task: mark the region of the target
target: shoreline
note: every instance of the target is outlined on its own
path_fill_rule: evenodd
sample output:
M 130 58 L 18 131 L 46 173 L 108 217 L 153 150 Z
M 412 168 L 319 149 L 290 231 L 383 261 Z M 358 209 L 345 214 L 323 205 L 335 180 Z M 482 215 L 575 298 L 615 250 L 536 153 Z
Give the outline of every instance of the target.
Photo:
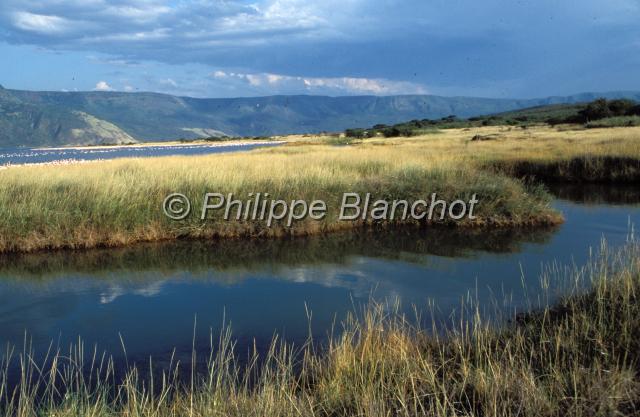
M 281 145 L 287 143 L 287 141 L 257 141 L 253 142 L 247 141 L 240 142 L 202 143 L 186 144 L 182 143 L 174 144 L 148 144 L 143 146 L 137 145 L 126 145 L 75 147 L 43 148 L 24 148 L 33 151 L 60 151 L 73 150 L 77 151 L 88 150 L 108 150 L 133 149 L 138 150 L 155 147 L 164 148 L 191 148 L 196 147 L 207 148 L 230 147 L 245 147 L 254 146 L 258 147 L 266 145 Z M 179 156 L 185 155 L 167 155 L 165 156 L 125 156 L 113 158 L 87 159 L 64 159 L 47 162 L 39 162 L 12 164 L 13 163 L 0 164 L 0 170 L 18 167 L 33 166 L 64 166 L 94 162 L 99 162 L 122 159 L 133 159 L 156 158 Z
M 282 144 L 287 142 L 282 140 L 262 140 L 258 141 L 244 140 L 230 140 L 226 141 L 220 141 L 208 142 L 204 141 L 182 142 L 171 141 L 169 142 L 143 142 L 130 144 L 112 145 L 79 145 L 56 147 L 24 148 L 37 151 L 53 151 L 76 150 L 85 150 L 124 149 L 130 149 L 154 147 L 191 147 L 195 146 L 202 147 L 214 147 L 237 146 L 263 145 L 268 144 Z
M 0 255 L 14 255 L 38 253 L 53 253 L 61 251 L 87 251 L 101 249 L 112 249 L 132 247 L 137 245 L 170 242 L 186 241 L 197 242 L 251 242 L 282 239 L 293 239 L 318 236 L 329 236 L 341 233 L 354 233 L 374 231 L 381 231 L 392 229 L 396 231 L 407 230 L 473 230 L 477 231 L 488 230 L 505 230 L 522 231 L 558 227 L 564 223 L 564 217 L 562 213 L 556 210 L 552 210 L 536 219 L 527 219 L 519 222 L 490 219 L 480 219 L 464 222 L 438 222 L 420 223 L 413 221 L 408 221 L 377 223 L 366 221 L 353 222 L 347 221 L 324 224 L 322 228 L 311 228 L 301 229 L 278 227 L 262 230 L 258 234 L 238 233 L 228 233 L 218 230 L 199 231 L 193 234 L 181 230 L 163 234 L 160 230 L 155 230 L 148 236 L 122 236 L 118 239 L 109 238 L 93 241 L 81 241 L 59 245 L 25 246 L 8 249 L 0 246 Z

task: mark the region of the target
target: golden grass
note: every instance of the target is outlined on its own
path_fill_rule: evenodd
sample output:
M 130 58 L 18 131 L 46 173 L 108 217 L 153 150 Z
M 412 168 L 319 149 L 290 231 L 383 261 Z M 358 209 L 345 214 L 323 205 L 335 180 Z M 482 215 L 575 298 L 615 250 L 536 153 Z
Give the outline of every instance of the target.
M 436 323 L 439 332 L 430 333 L 398 313 L 393 304 L 372 305 L 361 314 L 353 315 L 343 323 L 344 329 L 321 349 L 311 341 L 298 349 L 275 338 L 270 350 L 261 354 L 255 351 L 246 364 L 241 366 L 229 328 L 213 341 L 206 372 L 199 375 L 189 363 L 181 367 L 172 362 L 163 373 L 144 378 L 148 369 L 131 367 L 121 381 L 114 375 L 114 361 L 80 344 L 64 352 L 53 350 L 45 362 L 36 362 L 29 348 L 17 354 L 19 366 L 17 385 L 8 383 L 10 357 L 0 371 L 0 412 L 7 417 L 55 416 L 128 417 L 282 416 L 337 417 L 427 416 L 444 417 L 471 416 L 636 416 L 640 410 L 640 299 L 640 249 L 634 241 L 615 252 L 604 249 L 588 266 L 575 269 L 551 269 L 540 278 L 548 298 L 562 290 L 563 297 L 553 305 L 541 300 L 541 308 L 532 313 L 502 317 L 510 322 L 483 320 L 477 305 L 468 305 L 469 316 L 448 324 L 446 331 Z M 194 349 L 192 360 L 198 359 Z
M 551 128 L 538 127 L 526 130 L 510 128 L 457 129 L 415 138 L 375 139 L 359 142 L 351 146 L 332 146 L 325 144 L 327 138 L 303 138 L 306 142 L 236 154 L 115 160 L 67 166 L 20 166 L 0 171 L 0 252 L 63 248 L 81 248 L 122 245 L 135 242 L 183 238 L 225 238 L 303 235 L 363 226 L 363 222 L 337 222 L 337 213 L 343 192 L 371 193 L 374 198 L 415 200 L 429 197 L 433 191 L 441 198 L 452 201 L 459 198 L 468 201 L 475 192 L 480 199 L 476 221 L 466 220 L 455 224 L 461 226 L 515 226 L 559 223 L 562 218 L 548 206 L 550 197 L 538 187 L 528 185 L 512 177 L 519 172 L 513 168 L 515 161 L 534 161 L 538 169 L 549 163 L 563 163 L 578 158 L 623 157 L 630 161 L 614 179 L 635 178 L 634 163 L 640 160 L 639 128 L 599 129 L 560 132 Z M 290 228 L 281 223 L 269 228 L 262 222 L 224 221 L 218 218 L 200 222 L 197 204 L 206 192 L 234 193 L 237 198 L 246 200 L 249 193 L 268 192 L 274 198 L 311 200 L 320 199 L 327 201 L 329 215 L 322 221 L 303 220 Z M 180 191 L 190 197 L 195 207 L 191 217 L 181 222 L 170 222 L 163 214 L 161 204 L 167 194 Z M 477 133 L 497 135 L 497 139 L 486 141 L 469 141 Z M 592 171 L 603 171 L 601 166 L 593 163 Z

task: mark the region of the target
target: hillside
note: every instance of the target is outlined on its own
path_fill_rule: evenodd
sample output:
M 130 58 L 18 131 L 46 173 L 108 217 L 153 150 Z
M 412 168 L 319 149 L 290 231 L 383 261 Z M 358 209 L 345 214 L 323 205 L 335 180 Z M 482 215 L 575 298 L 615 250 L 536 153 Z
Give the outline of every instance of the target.
M 600 96 L 611 98 L 626 97 L 640 100 L 640 93 L 620 92 L 601 94 L 584 94 L 566 97 L 554 97 L 527 100 L 429 96 L 431 95 L 334 97 L 316 96 L 276 96 L 252 98 L 200 99 L 151 93 L 89 92 L 37 92 L 4 89 L 0 87 L 0 147 L 15 146 L 50 146 L 74 144 L 127 143 L 135 141 L 168 140 L 225 134 L 231 136 L 259 136 L 295 133 L 310 133 L 324 131 L 339 131 L 356 126 L 370 126 L 377 123 L 391 124 L 413 119 L 435 119 L 454 114 L 461 117 L 467 117 L 504 112 L 529 107 L 561 103 L 574 103 L 588 101 Z
M 611 99 L 599 98 L 589 102 L 562 104 L 552 104 L 466 118 L 462 118 L 452 115 L 438 119 L 417 119 L 389 125 L 379 123 L 373 126 L 362 128 L 351 128 L 344 130 L 347 138 L 369 138 L 379 136 L 391 137 L 406 136 L 414 136 L 436 132 L 440 129 L 480 127 L 481 126 L 519 126 L 526 129 L 529 125 L 544 124 L 550 125 L 567 124 L 582 124 L 585 128 L 608 127 L 619 127 L 640 126 L 640 104 L 632 99 Z

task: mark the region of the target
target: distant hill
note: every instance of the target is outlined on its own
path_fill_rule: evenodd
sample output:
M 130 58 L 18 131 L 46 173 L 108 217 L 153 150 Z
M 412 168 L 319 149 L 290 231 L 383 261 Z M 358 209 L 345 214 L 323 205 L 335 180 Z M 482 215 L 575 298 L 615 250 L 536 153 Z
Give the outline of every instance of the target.
M 551 104 L 492 114 L 463 118 L 452 115 L 437 119 L 415 119 L 391 125 L 377 123 L 373 126 L 345 129 L 346 138 L 369 138 L 379 136 L 389 137 L 414 136 L 435 133 L 440 129 L 481 127 L 482 126 L 519 126 L 526 129 L 529 125 L 542 124 L 554 125 L 563 124 L 581 124 L 587 128 L 594 128 L 628 126 L 640 126 L 640 103 L 632 99 L 609 99 L 599 98 L 589 102 L 562 104 Z
M 89 92 L 42 92 L 11 90 L 0 87 L 0 146 L 52 146 L 74 144 L 128 143 L 136 141 L 165 140 L 221 135 L 236 136 L 264 136 L 295 133 L 311 133 L 325 131 L 341 131 L 347 128 L 381 123 L 392 124 L 413 119 L 433 119 L 453 115 L 467 117 L 505 112 L 529 107 L 590 101 L 598 97 L 640 99 L 640 92 L 586 93 L 572 96 L 522 100 L 457 97 L 444 97 L 428 95 L 332 97 L 318 96 L 277 96 L 250 98 L 200 99 L 152 93 Z

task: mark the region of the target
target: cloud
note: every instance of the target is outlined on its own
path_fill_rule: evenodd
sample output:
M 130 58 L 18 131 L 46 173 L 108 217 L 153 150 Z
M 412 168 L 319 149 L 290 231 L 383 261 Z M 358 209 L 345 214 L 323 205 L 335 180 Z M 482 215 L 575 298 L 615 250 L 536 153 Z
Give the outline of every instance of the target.
M 292 76 L 268 73 L 248 74 L 217 70 L 209 75 L 216 80 L 223 80 L 230 83 L 238 82 L 247 84 L 253 87 L 262 88 L 268 91 L 271 90 L 284 91 L 288 93 L 349 94 L 393 95 L 398 94 L 427 94 L 427 88 L 423 85 L 415 83 L 382 79 L 376 79 L 345 77 L 314 77 Z
M 142 65 L 139 61 L 127 59 L 107 57 L 102 56 L 90 55 L 85 56 L 90 62 L 98 64 L 104 64 L 116 66 L 131 67 L 138 67 Z
M 478 92 L 492 96 L 524 96 L 567 93 L 577 90 L 607 89 L 609 85 L 625 84 L 630 88 L 640 87 L 638 79 L 632 70 L 638 65 L 637 41 L 640 37 L 640 3 L 636 0 L 585 0 L 579 3 L 550 0 L 523 0 L 515 2 L 500 0 L 418 1 L 404 0 L 0 0 L 0 31 L 3 41 L 16 45 L 35 45 L 48 50 L 81 52 L 110 60 L 106 65 L 121 66 L 130 79 L 142 69 L 126 67 L 157 63 L 176 67 L 163 73 L 149 74 L 149 86 L 164 91 L 206 91 L 232 94 L 302 92 L 389 94 L 400 92 L 425 91 L 459 94 Z M 236 79 L 205 76 L 213 70 L 244 75 Z M 199 77 L 187 72 L 189 64 L 209 67 Z M 112 77 L 105 73 L 93 75 L 90 79 Z M 176 81 L 177 87 L 161 82 L 170 78 Z M 579 83 L 574 75 L 578 68 L 581 75 Z M 137 78 L 135 87 L 144 87 Z M 617 73 L 615 80 L 606 74 Z
M 178 85 L 174 80 L 170 78 L 168 78 L 160 80 L 160 84 L 171 87 L 176 88 L 178 87 Z
M 12 20 L 15 27 L 24 31 L 33 32 L 45 35 L 60 34 L 70 29 L 70 21 L 64 18 L 58 16 L 37 14 L 23 11 L 13 13 Z
M 105 81 L 100 81 L 95 85 L 94 90 L 95 91 L 113 91 L 113 88 Z
M 296 2 L 275 1 L 270 4 L 257 6 L 247 5 L 234 1 L 204 0 L 177 2 L 166 0 L 121 0 L 116 2 L 103 0 L 78 1 L 40 0 L 3 0 L 0 9 L 10 40 L 17 43 L 26 42 L 35 42 L 48 45 L 83 48 L 93 47 L 111 52 L 114 45 L 123 42 L 153 42 L 169 37 L 176 41 L 185 40 L 202 45 L 219 41 L 228 43 L 240 38 L 260 38 L 283 32 L 281 28 L 307 28 L 319 23 L 312 14 L 304 12 L 285 12 L 285 4 Z M 48 39 L 43 36 L 52 33 L 65 34 L 57 39 Z M 155 43 L 154 47 L 163 49 L 164 45 Z

